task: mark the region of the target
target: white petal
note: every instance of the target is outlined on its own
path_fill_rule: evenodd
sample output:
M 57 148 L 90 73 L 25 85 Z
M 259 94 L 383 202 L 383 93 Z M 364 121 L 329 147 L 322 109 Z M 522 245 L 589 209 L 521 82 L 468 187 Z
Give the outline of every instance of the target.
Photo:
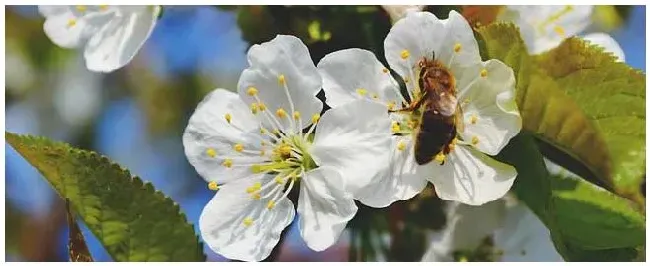
M 294 111 L 298 111 L 306 119 L 302 119 L 302 124 L 299 129 L 294 128 L 291 132 L 297 132 L 311 123 L 309 118 L 314 114 L 319 114 L 322 109 L 322 102 L 314 96 L 320 91 L 322 83 L 320 75 L 312 61 L 307 48 L 300 39 L 293 36 L 279 35 L 271 41 L 258 45 L 253 45 L 248 52 L 249 68 L 243 71 L 238 84 L 238 91 L 244 101 L 248 104 L 255 103 L 256 99 L 248 94 L 249 88 L 253 87 L 258 90 L 258 96 L 274 116 L 278 108 L 282 108 L 288 115 L 285 119 L 278 118 L 285 129 L 289 128 L 289 121 Z M 280 83 L 278 78 L 283 75 L 289 95 L 285 91 L 285 85 Z M 272 123 L 264 121 L 266 127 L 275 128 Z M 289 97 L 294 106 L 292 111 Z
M 303 177 L 301 186 L 297 211 L 299 212 L 300 232 L 302 237 L 310 248 L 316 251 L 321 251 L 335 244 L 345 227 L 348 221 L 353 218 L 356 213 L 357 209 L 351 194 L 345 191 L 345 181 L 333 167 L 319 167 L 309 172 Z
M 389 150 L 391 143 L 390 123 L 385 105 L 363 100 L 358 100 L 353 102 L 328 110 L 321 119 L 316 129 L 314 141 L 310 153 L 317 164 L 322 167 L 335 167 L 341 174 L 348 185 L 348 191 L 354 194 L 360 189 L 378 180 L 385 173 L 389 163 Z
M 490 60 L 483 63 L 483 70 L 487 72 L 487 77 L 480 77 L 480 71 L 476 69 L 474 74 L 477 78 L 465 88 L 460 88 L 459 102 L 467 100 L 467 104 L 463 105 L 464 123 L 464 131 L 460 134 L 464 140 L 470 142 L 475 136 L 479 141 L 476 145 L 477 149 L 490 155 L 496 155 L 509 141 L 513 137 L 518 134 L 522 126 L 522 122 L 515 101 L 515 81 L 513 71 L 499 60 Z M 465 71 L 464 75 L 472 75 Z
M 521 28 L 522 34 L 527 45 L 530 53 L 537 54 L 544 52 L 555 47 L 561 43 L 564 39 L 578 34 L 587 28 L 591 23 L 591 16 L 594 6 L 586 5 L 565 6 L 559 5 L 551 5 L 549 6 L 508 6 L 507 8 L 519 14 L 518 15 L 498 18 L 499 20 L 515 18 L 513 22 Z
M 462 145 L 457 145 L 454 151 L 447 155 L 447 160 L 444 165 L 439 165 L 435 162 L 429 163 L 430 166 L 435 168 L 438 174 L 429 177 L 435 188 L 437 195 L 444 200 L 452 200 L 471 205 L 480 205 L 501 198 L 508 192 L 512 185 L 517 174 L 517 172 L 514 167 L 497 161 L 469 147 Z
M 59 46 L 66 48 L 75 48 L 81 45 L 85 41 L 87 21 L 82 19 L 78 19 L 70 9 L 68 6 L 39 6 L 40 13 L 47 17 L 44 26 L 44 32 L 52 42 Z
M 459 68 L 463 68 L 477 63 L 481 61 L 477 43 L 472 30 L 469 24 L 464 17 L 455 11 L 450 11 L 448 20 L 442 20 L 445 27 L 446 35 L 444 39 L 441 43 L 440 51 L 436 53 L 436 58 L 445 64 L 454 72 Z
M 378 101 L 386 103 L 394 102 L 396 104 L 401 103 L 401 96 L 397 94 L 399 87 L 388 71 L 375 56 L 372 52 L 366 50 L 355 48 L 337 51 L 326 55 L 318 64 L 318 68 L 323 78 L 323 88 L 325 92 L 326 100 L 327 104 L 333 108 L 357 99 L 372 99 L 376 96 Z
M 160 6 L 151 6 L 147 7 L 139 7 L 133 10 L 123 10 L 112 19 L 111 22 L 102 27 L 87 43 L 84 53 L 88 69 L 100 72 L 110 72 L 122 67 L 131 61 L 141 47 L 150 35 L 156 23 L 158 15 L 160 11 Z
M 453 202 L 448 205 L 446 210 L 447 226 L 440 232 L 436 232 L 433 237 L 433 241 L 429 244 L 429 248 L 422 260 L 425 261 L 451 261 L 453 258 L 453 252 L 461 250 L 474 250 L 480 245 L 484 238 L 491 236 L 495 230 L 502 226 L 506 213 L 504 201 L 499 200 L 487 203 L 481 206 L 472 206 Z
M 413 12 L 408 14 L 405 18 L 401 19 L 394 24 L 384 41 L 385 55 L 388 63 L 401 77 L 410 77 L 411 70 L 422 57 L 431 58 L 435 51 L 436 56 L 440 56 L 443 43 L 446 42 L 446 32 L 444 24 L 434 15 L 428 12 Z M 402 58 L 402 52 L 408 52 L 408 58 Z
M 428 181 L 425 177 L 436 174 L 431 167 L 417 165 L 414 159 L 414 143 L 409 136 L 393 136 L 391 143 L 391 159 L 390 166 L 386 174 L 382 175 L 380 180 L 363 188 L 355 197 L 364 204 L 376 208 L 383 208 L 398 200 L 406 200 L 411 198 L 418 194 L 425 188 Z M 400 151 L 398 148 L 400 141 L 406 145 L 406 149 Z
M 183 143 L 186 155 L 189 161 L 204 179 L 221 183 L 251 174 L 249 167 L 233 167 L 229 168 L 222 165 L 225 159 L 231 159 L 234 164 L 241 163 L 253 163 L 257 159 L 253 156 L 238 155 L 233 149 L 234 144 L 241 143 L 245 149 L 260 150 L 261 141 L 253 135 L 258 132 L 258 123 L 240 99 L 237 94 L 223 89 L 216 89 L 205 97 L 197 107 L 190 119 L 183 135 Z M 230 114 L 231 118 L 230 124 L 225 118 L 226 114 Z
M 382 7 L 389 15 L 393 23 L 405 16 L 407 13 L 412 12 L 420 11 L 426 6 L 424 5 L 382 5 Z
M 250 194 L 246 193 L 246 188 L 252 185 L 257 181 L 272 181 L 270 177 L 266 177 L 262 180 L 258 177 L 248 177 L 225 184 L 207 204 L 204 208 L 199 219 L 199 226 L 202 238 L 210 248 L 221 255 L 230 259 L 249 261 L 260 261 L 267 257 L 278 242 L 283 229 L 291 223 L 294 217 L 294 211 L 292 202 L 285 198 L 278 202 L 273 209 L 267 209 L 267 200 L 253 200 Z M 250 218 L 252 222 L 248 227 L 244 223 L 245 218 Z
M 508 208 L 506 218 L 502 227 L 495 232 L 494 237 L 494 241 L 495 247 L 500 249 L 503 253 L 500 261 L 547 261 L 560 262 L 564 261 L 555 248 L 550 237 L 550 232 L 534 213 L 526 206 L 522 202 Z
M 618 62 L 625 62 L 625 55 L 622 49 L 616 40 L 609 35 L 604 33 L 591 33 L 584 36 L 583 39 L 587 40 L 593 44 L 598 45 L 604 48 L 606 52 L 612 53 L 616 57 Z

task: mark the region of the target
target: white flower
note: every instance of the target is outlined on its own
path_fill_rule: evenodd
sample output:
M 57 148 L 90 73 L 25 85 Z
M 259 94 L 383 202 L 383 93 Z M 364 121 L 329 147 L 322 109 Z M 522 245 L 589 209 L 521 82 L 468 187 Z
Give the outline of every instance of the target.
M 454 203 L 448 207 L 447 226 L 442 231 L 435 234 L 428 250 L 423 257 L 423 261 L 485 260 L 504 261 L 563 261 L 562 257 L 556 251 L 550 237 L 550 232 L 528 207 L 513 200 L 494 201 L 481 206 L 472 206 Z
M 468 204 L 478 205 L 497 199 L 504 195 L 512 185 L 517 173 L 513 167 L 494 160 L 486 155 L 495 155 L 521 130 L 521 120 L 514 99 L 514 75 L 511 69 L 498 60 L 481 61 L 476 41 L 468 24 L 457 12 L 452 11 L 447 20 L 440 20 L 428 12 L 411 12 L 393 26 L 385 40 L 385 54 L 389 64 L 405 81 L 407 88 L 409 101 L 400 94 L 398 85 L 389 72 L 371 52 L 359 49 L 349 49 L 335 52 L 326 56 L 319 62 L 318 67 L 323 76 L 327 102 L 333 108 L 357 99 L 380 102 L 393 111 L 418 101 L 424 91 L 420 87 L 418 62 L 423 58 L 433 61 L 432 54 L 455 78 L 457 102 L 463 113 L 459 114 L 465 130 L 457 133 L 457 137 L 449 143 L 450 154 L 439 153 L 432 162 L 422 165 L 417 164 L 414 157 L 414 146 L 421 119 L 417 112 L 390 112 L 393 135 L 391 171 L 378 182 L 357 193 L 356 197 L 364 204 L 375 207 L 384 207 L 394 201 L 411 198 L 425 187 L 427 180 L 433 183 L 439 198 L 458 201 Z
M 513 6 L 508 6 L 498 15 L 497 20 L 504 21 L 510 21 L 514 23 L 519 27 L 523 39 L 527 46 L 530 53 L 537 54 L 547 51 L 558 46 L 564 39 L 581 34 L 592 24 L 591 16 L 593 11 L 593 6 L 587 5 L 559 5 L 539 6 L 541 5 L 529 6 L 515 5 Z M 607 51 L 611 52 L 621 61 L 625 60 L 622 50 L 616 41 L 610 36 L 604 33 L 591 33 L 583 38 L 603 47 Z
M 39 6 L 39 12 L 45 17 L 44 30 L 47 36 L 56 44 L 65 48 L 74 48 L 83 47 L 87 69 L 98 72 L 110 72 L 122 67 L 132 59 L 151 33 L 157 21 L 161 6 L 68 6 Z
M 322 102 L 315 97 L 321 88 L 322 81 L 305 45 L 296 37 L 280 35 L 269 42 L 251 47 L 248 53 L 249 68 L 243 71 L 238 84 L 238 95 L 222 89 L 214 90 L 200 103 L 191 118 L 183 137 L 186 156 L 201 176 L 209 182 L 209 188 L 219 191 L 205 207 L 198 222 L 202 237 L 215 252 L 232 259 L 258 261 L 266 258 L 277 243 L 281 232 L 294 219 L 294 206 L 287 197 L 294 186 L 299 186 L 298 211 L 301 235 L 311 249 L 321 251 L 335 243 L 347 223 L 358 211 L 351 194 L 372 181 L 389 162 L 390 134 L 390 121 L 386 118 L 384 105 L 364 101 L 353 102 L 327 111 L 321 118 Z
M 382 5 L 382 7 L 388 14 L 391 19 L 392 22 L 394 23 L 405 16 L 408 12 L 414 12 L 421 11 L 424 9 L 425 5 Z

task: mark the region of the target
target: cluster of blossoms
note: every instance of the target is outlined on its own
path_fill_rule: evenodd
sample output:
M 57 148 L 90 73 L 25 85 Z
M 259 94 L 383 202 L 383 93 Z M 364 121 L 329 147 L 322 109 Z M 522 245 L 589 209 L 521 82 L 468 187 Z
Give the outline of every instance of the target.
M 384 42 L 387 68 L 369 51 L 355 48 L 333 52 L 314 65 L 307 48 L 297 37 L 280 35 L 268 42 L 252 46 L 248 52 L 249 67 L 241 74 L 236 93 L 218 88 L 204 98 L 190 119 L 183 136 L 183 143 L 188 160 L 216 193 L 203 210 L 199 222 L 202 237 L 211 249 L 230 259 L 258 261 L 267 257 L 278 242 L 282 231 L 292 222 L 297 210 L 301 236 L 312 250 L 321 251 L 334 244 L 357 211 L 355 200 L 372 207 L 385 207 L 396 201 L 410 199 L 422 191 L 430 181 L 439 198 L 455 202 L 449 212 L 451 222 L 424 259 L 445 261 L 456 248 L 466 248 L 468 241 L 475 247 L 478 240 L 459 241 L 458 233 L 481 238 L 498 227 L 486 219 L 486 231 L 467 234 L 468 221 L 460 221 L 457 214 L 467 212 L 481 214 L 475 208 L 482 208 L 492 214 L 504 212 L 503 198 L 511 187 L 517 174 L 515 168 L 490 157 L 498 154 L 521 129 L 522 123 L 514 98 L 515 79 L 512 69 L 497 60 L 482 61 L 476 40 L 468 22 L 457 12 L 451 11 L 447 20 L 441 20 L 429 12 L 419 12 L 417 6 L 388 10 L 395 22 Z M 159 6 L 108 7 L 104 6 L 42 6 L 38 8 L 46 18 L 44 29 L 52 41 L 63 47 L 71 48 L 83 46 L 87 67 L 92 71 L 109 72 L 124 66 L 131 60 L 151 33 L 160 12 Z M 531 53 L 539 53 L 558 45 L 563 38 L 577 34 L 586 28 L 591 6 L 557 10 L 563 7 L 510 7 L 497 19 L 516 22 Z M 416 155 L 424 125 L 425 97 L 436 106 L 444 97 L 454 114 L 434 108 L 433 117 L 454 116 L 449 142 L 424 163 Z M 425 62 L 433 62 L 439 73 L 445 73 L 452 90 L 431 92 L 429 75 L 441 79 L 425 68 Z M 323 103 L 315 96 L 323 89 L 329 109 L 323 112 Z M 515 208 L 513 222 L 522 213 L 534 218 L 529 210 L 519 211 Z M 407 88 L 404 92 L 392 73 L 397 74 Z M 542 237 L 548 238 L 548 232 L 541 224 Z M 426 137 L 439 138 L 434 131 Z

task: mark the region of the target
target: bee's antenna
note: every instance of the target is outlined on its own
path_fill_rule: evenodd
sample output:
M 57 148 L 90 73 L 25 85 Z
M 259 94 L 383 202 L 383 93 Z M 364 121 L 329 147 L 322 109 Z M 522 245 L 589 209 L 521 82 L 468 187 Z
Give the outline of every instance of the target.
M 435 52 L 436 51 L 432 51 L 432 60 L 435 60 L 436 59 Z

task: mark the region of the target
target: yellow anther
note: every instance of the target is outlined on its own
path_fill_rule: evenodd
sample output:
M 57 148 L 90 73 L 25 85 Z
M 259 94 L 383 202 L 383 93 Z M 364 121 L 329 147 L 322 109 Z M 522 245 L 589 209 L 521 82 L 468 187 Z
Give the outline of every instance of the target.
M 452 151 L 455 149 L 455 148 L 458 140 L 455 137 L 448 146 L 451 152 Z
M 373 93 L 371 97 L 376 100 L 377 99 L 379 98 L 378 94 L 374 93 Z
M 485 69 L 482 69 L 480 72 L 480 76 L 482 77 L 486 77 L 488 73 L 489 72 Z
M 388 103 L 387 106 L 388 110 L 393 110 L 396 104 L 394 101 L 392 101 Z
M 471 115 L 469 121 L 471 124 L 475 124 L 477 123 L 478 117 L 475 115 Z
M 471 140 L 471 144 L 473 145 L 477 145 L 479 142 L 479 140 L 477 136 L 473 136 Z
M 278 81 L 280 85 L 284 85 L 286 84 L 286 80 L 284 75 L 282 74 L 278 76 Z
M 258 90 L 254 87 L 253 88 L 252 86 L 247 89 L 247 94 L 250 96 L 256 96 L 258 94 Z
M 87 9 L 88 8 L 84 5 L 76 5 L 76 7 L 77 11 L 81 12 L 85 12 Z
M 267 144 L 267 142 L 262 140 L 260 143 L 261 146 L 266 146 Z
M 461 51 L 462 45 L 460 43 L 456 43 L 454 46 L 454 52 L 458 53 L 459 52 Z
M 273 129 L 272 133 L 275 135 L 279 135 L 280 133 L 281 132 L 277 129 Z
M 253 185 L 253 187 L 257 189 L 258 191 L 262 186 L 261 182 L 257 181 L 259 182 L 255 182 Z
M 76 19 L 72 18 L 70 19 L 69 19 L 67 23 L 67 27 L 71 27 L 75 26 L 77 22 Z
M 400 126 L 398 122 L 394 121 L 392 121 L 391 126 L 391 132 L 394 133 L 398 133 L 400 130 Z
M 286 144 L 282 144 L 278 149 L 279 154 L 283 157 L 290 157 L 292 149 L 290 145 Z
M 228 168 L 232 167 L 233 162 L 232 161 L 231 159 L 225 159 L 222 164 L 223 166 Z
M 251 111 L 253 114 L 257 114 L 258 112 L 259 107 L 257 103 L 251 103 Z
M 404 81 L 405 83 L 409 83 L 410 81 L 411 80 L 407 77 L 404 77 Z
M 244 150 L 244 146 L 242 144 L 238 143 L 239 144 L 235 144 L 233 147 L 234 150 L 238 152 L 242 152 Z
M 468 262 L 468 258 L 467 257 L 463 255 L 463 257 L 462 255 L 459 259 L 459 262 Z
M 210 190 L 217 191 L 219 188 L 218 184 L 215 182 L 213 181 L 208 183 L 208 187 Z
M 261 197 L 260 193 L 253 193 L 251 196 L 252 199 L 257 200 L 261 199 Z
M 230 113 L 226 113 L 224 116 L 224 117 L 228 123 L 232 123 L 231 122 L 232 117 Z
M 260 102 L 259 101 L 258 106 L 260 111 L 265 111 L 266 109 L 266 107 L 264 103 Z
M 358 95 L 359 94 L 361 96 L 365 96 L 367 94 L 367 90 L 362 88 L 358 88 L 356 91 Z
M 410 56 L 410 52 L 408 50 L 404 49 L 405 50 L 402 50 L 400 54 L 401 58 L 405 60 Z
M 108 5 L 99 5 L 99 9 L 102 11 L 106 11 L 108 9 Z
M 260 128 L 260 134 L 266 134 L 269 132 L 264 128 Z
M 446 158 L 446 156 L 442 153 L 438 153 L 434 158 L 434 160 L 440 163 L 444 162 Z
M 296 111 L 294 111 L 293 116 L 294 119 L 297 120 L 300 118 L 300 112 Z
M 387 68 L 383 68 L 382 71 L 384 73 L 389 73 L 389 70 Z
M 557 25 L 552 29 L 561 37 L 565 37 L 566 35 L 564 28 L 558 25 Z
M 318 122 L 320 118 L 320 115 L 318 114 L 314 114 L 311 119 L 311 122 L 314 124 Z
M 210 157 L 214 158 L 217 154 L 215 150 L 213 148 L 209 148 L 206 150 L 206 154 Z
M 406 148 L 406 143 L 403 141 L 399 141 L 397 145 L 397 149 L 400 151 L 404 151 Z
M 287 116 L 287 114 L 285 110 L 281 108 L 279 108 L 276 110 L 276 114 L 279 118 L 283 118 Z
M 265 156 L 266 153 L 264 149 L 260 150 L 260 156 Z
M 269 210 L 274 208 L 275 206 L 275 201 L 271 200 L 267 203 L 267 206 L 266 206 Z
M 274 179 L 277 184 L 284 184 L 284 179 L 280 176 L 276 176 L 275 179 Z
M 243 219 L 243 225 L 247 227 L 251 226 L 253 223 L 253 219 L 249 217 L 245 217 L 247 218 Z

